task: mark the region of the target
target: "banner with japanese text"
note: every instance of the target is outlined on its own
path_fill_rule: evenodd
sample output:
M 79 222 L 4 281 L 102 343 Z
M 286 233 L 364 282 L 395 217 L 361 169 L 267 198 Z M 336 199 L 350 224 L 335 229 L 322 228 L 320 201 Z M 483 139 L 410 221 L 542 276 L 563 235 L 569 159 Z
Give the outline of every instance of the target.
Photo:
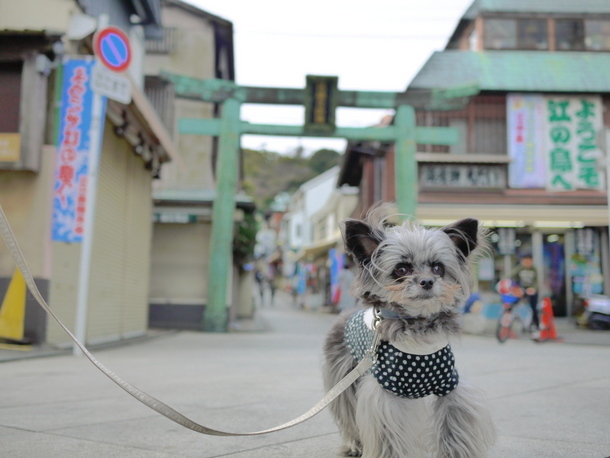
M 85 214 L 87 207 L 87 187 L 89 154 L 91 147 L 93 107 L 93 92 L 90 85 L 92 69 L 96 61 L 92 58 L 65 59 L 63 66 L 63 79 L 57 151 L 54 182 L 52 228 L 52 240 L 67 242 L 82 242 Z M 100 119 L 104 119 L 105 103 L 101 107 Z
M 509 94 L 507 98 L 507 120 L 508 142 L 508 153 L 511 159 L 509 166 L 509 187 L 514 188 L 546 188 L 546 166 L 543 131 L 545 100 L 542 95 L 522 94 Z
M 555 191 L 567 191 L 577 189 L 600 189 L 605 187 L 605 179 L 598 166 L 603 155 L 598 143 L 599 136 L 603 130 L 602 105 L 600 96 L 584 97 L 545 97 L 546 102 L 544 132 L 546 140 L 547 167 L 547 189 Z
M 509 184 L 511 188 L 545 188 L 552 191 L 568 191 L 578 189 L 602 189 L 605 185 L 605 179 L 599 167 L 603 153 L 598 144 L 599 136 L 603 130 L 602 105 L 600 97 L 590 96 L 546 96 L 534 94 L 509 94 L 507 98 L 507 119 L 508 153 L 511 158 L 509 169 Z

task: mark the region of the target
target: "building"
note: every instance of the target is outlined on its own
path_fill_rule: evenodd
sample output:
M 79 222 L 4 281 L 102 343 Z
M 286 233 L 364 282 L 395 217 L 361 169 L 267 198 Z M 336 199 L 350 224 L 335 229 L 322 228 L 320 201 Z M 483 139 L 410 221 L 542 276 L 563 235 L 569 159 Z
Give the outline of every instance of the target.
M 478 270 L 481 291 L 492 291 L 496 281 L 509 275 L 520 256 L 532 253 L 539 275 L 541 293 L 552 297 L 556 314 L 562 316 L 574 313 L 574 299 L 581 294 L 610 292 L 610 266 L 608 243 L 608 214 L 605 165 L 606 134 L 610 125 L 608 110 L 610 99 L 610 5 L 602 0 L 586 0 L 577 4 L 548 0 L 533 2 L 506 0 L 475 0 L 460 20 L 445 49 L 434 53 L 409 84 L 407 92 L 450 88 L 476 84 L 480 91 L 463 109 L 451 111 L 417 111 L 417 126 L 451 126 L 460 132 L 460 143 L 450 146 L 418 145 L 416 154 L 419 182 L 417 218 L 430 225 L 440 225 L 467 216 L 478 217 L 494 230 L 492 237 L 495 259 L 483 261 Z M 376 200 L 394 200 L 394 156 L 393 145 L 363 144 L 349 145 L 338 184 L 360 185 L 360 210 L 367 210 Z
M 2 0 L 0 22 L 0 98 L 4 101 L 0 117 L 0 200 L 44 297 L 64 323 L 88 344 L 116 341 L 142 335 L 147 331 L 149 269 L 152 234 L 152 182 L 161 172 L 164 164 L 178 157 L 170 138 L 144 93 L 142 64 L 146 36 L 154 36 L 160 26 L 159 3 L 155 0 L 132 1 L 104 0 L 94 2 L 25 0 L 18 3 Z M 118 101 L 109 98 L 103 112 L 91 107 L 90 100 L 98 97 L 92 88 L 90 72 L 102 65 L 93 59 L 94 31 L 107 25 L 118 27 L 126 33 L 131 44 L 131 64 L 121 80 L 131 95 L 130 100 Z M 25 307 L 24 340 L 33 343 L 47 343 L 58 346 L 70 345 L 69 339 L 59 327 L 49 321 L 30 295 L 10 306 Z M 96 198 L 90 201 L 84 185 L 92 178 L 81 173 L 88 154 L 96 149 L 96 144 L 100 145 Z M 15 268 L 4 247 L 0 245 L 0 294 L 4 295 Z M 93 232 L 82 237 L 83 220 L 93 214 Z M 93 262 L 89 262 L 83 254 L 89 240 Z M 90 268 L 89 278 L 80 273 Z M 99 108 L 105 105 L 100 97 Z
M 151 327 L 202 330 L 208 294 L 208 283 L 212 210 L 216 195 L 215 171 L 216 167 L 217 137 L 181 134 L 178 128 L 180 118 L 214 118 L 219 116 L 219 104 L 202 102 L 176 96 L 173 83 L 166 73 L 198 79 L 221 79 L 234 81 L 233 26 L 231 22 L 178 0 L 161 0 L 161 14 L 163 25 L 161 40 L 146 40 L 147 55 L 144 62 L 146 91 L 177 145 L 181 160 L 168 166 L 154 187 L 154 223 L 152 261 L 149 297 L 150 307 L 149 322 Z M 235 258 L 229 290 L 230 317 L 250 316 L 253 310 L 249 285 L 252 280 L 250 272 L 243 269 L 243 261 Z M 254 205 L 250 197 L 238 195 L 235 216 L 236 230 L 247 221 L 254 222 Z

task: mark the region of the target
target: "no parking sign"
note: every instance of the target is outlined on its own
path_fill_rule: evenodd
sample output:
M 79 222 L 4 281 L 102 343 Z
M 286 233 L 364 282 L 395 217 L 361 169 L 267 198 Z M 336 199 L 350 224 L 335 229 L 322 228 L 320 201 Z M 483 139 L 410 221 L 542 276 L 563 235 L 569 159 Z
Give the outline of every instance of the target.
M 127 70 L 131 61 L 132 53 L 130 42 L 128 36 L 119 28 L 110 26 L 99 31 L 94 38 L 94 51 L 96 55 L 105 67 L 112 71 L 121 72 Z
M 103 65 L 96 65 L 93 70 L 92 79 L 92 86 L 93 90 L 107 97 L 125 104 L 131 103 L 131 87 L 129 79 L 125 76 L 124 72 L 128 69 L 132 56 L 132 52 L 130 42 L 127 34 L 117 27 L 110 26 L 104 28 L 97 32 L 94 38 L 94 51 L 99 61 Z

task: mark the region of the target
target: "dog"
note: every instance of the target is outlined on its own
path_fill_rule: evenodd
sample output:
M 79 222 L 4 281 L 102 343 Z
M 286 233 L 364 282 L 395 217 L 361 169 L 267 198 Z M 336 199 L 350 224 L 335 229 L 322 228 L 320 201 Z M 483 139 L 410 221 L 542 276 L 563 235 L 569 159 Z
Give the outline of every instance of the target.
M 460 220 L 446 227 L 429 229 L 409 220 L 397 225 L 388 224 L 388 207 L 382 205 L 372 210 L 364 220 L 346 220 L 342 228 L 346 251 L 356 262 L 358 272 L 351 291 L 365 308 L 340 315 L 328 334 L 324 347 L 323 377 L 326 390 L 330 389 L 348 373 L 367 355 L 375 333 L 380 334 L 381 342 L 375 351 L 375 365 L 336 399 L 330 407 L 343 441 L 343 455 L 370 458 L 394 458 L 432 456 L 443 458 L 470 458 L 486 456 L 495 439 L 496 432 L 484 395 L 459 376 L 448 339 L 460 334 L 459 306 L 469 297 L 472 284 L 470 267 L 473 260 L 487 245 L 485 232 L 478 220 L 470 218 Z

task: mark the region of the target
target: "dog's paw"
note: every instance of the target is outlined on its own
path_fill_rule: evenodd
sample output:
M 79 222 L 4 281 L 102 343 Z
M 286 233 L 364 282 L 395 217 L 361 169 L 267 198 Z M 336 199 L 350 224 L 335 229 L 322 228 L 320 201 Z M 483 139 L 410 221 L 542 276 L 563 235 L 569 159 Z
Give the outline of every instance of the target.
M 352 444 L 348 445 L 345 445 L 342 449 L 342 456 L 351 457 L 358 457 L 362 456 L 362 450 L 360 445 L 358 444 Z

